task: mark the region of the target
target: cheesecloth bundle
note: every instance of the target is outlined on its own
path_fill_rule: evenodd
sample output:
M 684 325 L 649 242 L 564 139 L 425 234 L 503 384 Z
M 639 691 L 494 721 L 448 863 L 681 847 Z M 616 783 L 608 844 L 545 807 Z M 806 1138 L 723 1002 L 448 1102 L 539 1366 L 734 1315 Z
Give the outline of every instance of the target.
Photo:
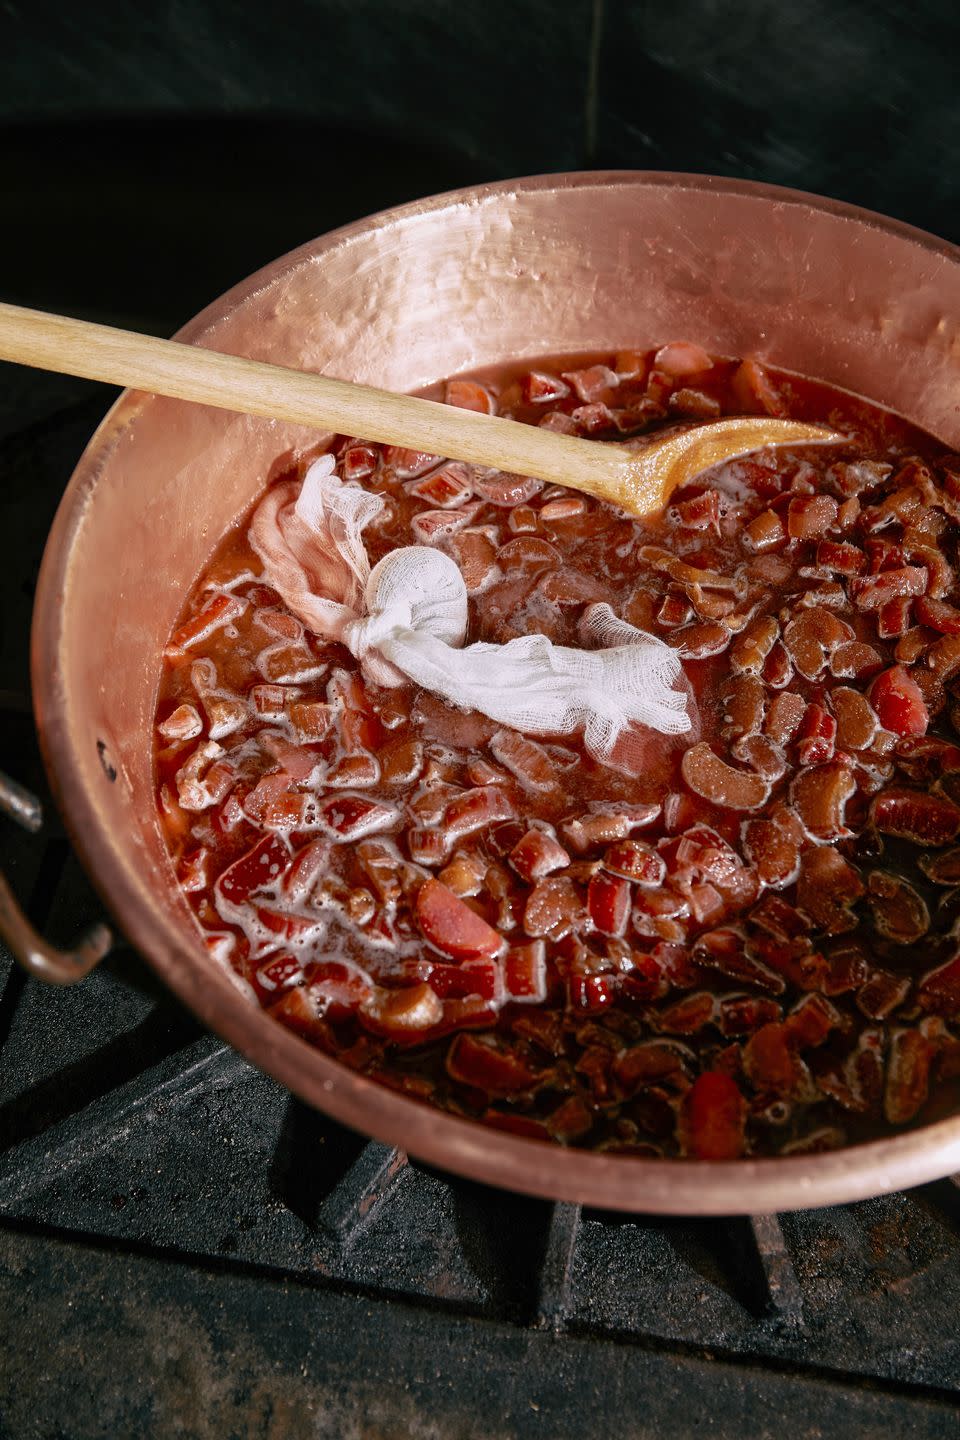
M 670 736 L 689 732 L 688 691 L 679 658 L 666 644 L 619 619 L 606 603 L 588 606 L 580 626 L 585 649 L 555 645 L 541 633 L 520 637 L 503 644 L 477 643 L 463 647 L 469 614 L 466 588 L 458 566 L 444 551 L 427 546 L 404 547 L 387 554 L 371 571 L 361 532 L 384 506 L 381 497 L 336 477 L 334 457 L 325 455 L 311 465 L 301 486 L 291 481 L 272 488 L 254 513 L 249 541 L 263 563 L 269 581 L 287 605 L 313 632 L 347 646 L 371 682 L 389 687 L 413 682 L 458 707 L 480 711 L 495 721 L 527 734 L 554 735 L 583 730 L 585 748 L 597 760 L 608 764 L 618 739 L 629 729 L 643 725 Z

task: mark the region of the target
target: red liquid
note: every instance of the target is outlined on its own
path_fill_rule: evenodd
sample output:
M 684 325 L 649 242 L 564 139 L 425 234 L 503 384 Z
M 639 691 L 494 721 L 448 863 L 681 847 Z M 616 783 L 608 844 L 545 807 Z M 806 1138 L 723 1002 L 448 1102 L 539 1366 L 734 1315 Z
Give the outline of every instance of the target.
M 960 748 L 955 747 L 954 672 L 960 673 L 960 617 L 953 574 L 960 534 L 960 460 L 895 416 L 820 385 L 672 346 L 652 355 L 574 357 L 448 382 L 445 399 L 579 434 L 617 440 L 681 421 L 749 411 L 825 421 L 853 437 L 845 447 L 780 450 L 719 467 L 680 493 L 655 527 L 558 488 L 347 441 L 338 445 L 338 472 L 386 495 L 386 510 L 364 533 L 371 563 L 399 544 L 440 543 L 459 562 L 471 594 L 469 640 L 503 641 L 536 631 L 573 646 L 584 605 L 597 601 L 678 648 L 699 703 L 702 738 L 649 736 L 628 756 L 631 774 L 592 762 L 574 736 L 525 738 L 419 691 L 365 686 L 348 651 L 308 635 L 261 578 L 243 526 L 227 537 L 190 597 L 168 653 L 158 709 L 157 793 L 174 864 L 212 950 L 275 1018 L 345 1063 L 413 1096 L 505 1129 L 603 1149 L 716 1158 L 831 1147 L 952 1112 L 960 1073 L 960 948 L 953 935 L 960 881 Z

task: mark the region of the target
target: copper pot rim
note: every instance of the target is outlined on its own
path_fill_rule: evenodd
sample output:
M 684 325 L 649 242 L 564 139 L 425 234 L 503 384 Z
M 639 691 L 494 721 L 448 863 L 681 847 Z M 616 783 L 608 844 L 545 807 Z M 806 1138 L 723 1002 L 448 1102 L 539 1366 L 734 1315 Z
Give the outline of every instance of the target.
M 401 1148 L 419 1160 L 465 1177 L 529 1195 L 613 1211 L 692 1215 L 729 1215 L 803 1209 L 859 1200 L 935 1180 L 960 1169 L 960 1114 L 892 1137 L 818 1154 L 719 1162 L 654 1159 L 577 1150 L 522 1137 L 459 1118 L 391 1090 L 333 1060 L 273 1020 L 234 989 L 210 985 L 207 957 L 183 947 L 162 906 L 154 904 L 102 825 L 72 754 L 58 666 L 60 599 L 65 589 L 74 539 L 90 504 L 101 456 L 149 398 L 127 391 L 115 402 L 93 434 L 66 489 L 49 535 L 38 581 L 32 635 L 32 677 L 38 733 L 51 787 L 80 860 L 107 907 L 118 917 L 127 938 L 193 1013 L 250 1061 L 303 1100 L 359 1132 Z M 813 209 L 890 233 L 960 263 L 959 247 L 915 227 L 848 203 L 765 183 L 674 172 L 614 170 L 548 174 L 464 188 L 404 204 L 340 227 L 281 256 L 228 290 L 176 332 L 179 340 L 197 342 L 226 312 L 301 265 L 314 262 L 358 233 L 456 205 L 474 204 L 533 190 L 650 186 L 735 195 Z

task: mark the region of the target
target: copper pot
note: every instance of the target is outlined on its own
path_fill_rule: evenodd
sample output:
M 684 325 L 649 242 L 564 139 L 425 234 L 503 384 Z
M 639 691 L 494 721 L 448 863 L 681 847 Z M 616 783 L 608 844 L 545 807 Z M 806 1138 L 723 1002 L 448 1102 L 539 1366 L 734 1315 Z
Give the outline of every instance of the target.
M 638 172 L 543 177 L 472 189 L 394 209 L 313 241 L 240 284 L 185 327 L 179 339 L 407 392 L 463 370 L 528 355 L 644 346 L 682 335 L 723 354 L 751 353 L 894 407 L 960 448 L 960 251 L 929 236 L 845 205 L 771 187 L 707 178 Z M 150 750 L 160 652 L 187 591 L 222 534 L 247 510 L 278 453 L 315 438 L 293 428 L 129 392 L 115 405 L 89 444 L 63 497 L 46 549 L 35 605 L 33 675 L 38 724 L 50 775 L 79 854 L 127 936 L 189 1007 L 263 1070 L 336 1119 L 448 1170 L 531 1194 L 627 1211 L 717 1214 L 787 1209 L 842 1202 L 927 1181 L 960 1168 L 960 1116 L 884 1140 L 824 1155 L 721 1163 L 658 1161 L 565 1150 L 456 1119 L 386 1090 L 316 1051 L 257 1008 L 208 957 L 174 878 L 155 813 Z

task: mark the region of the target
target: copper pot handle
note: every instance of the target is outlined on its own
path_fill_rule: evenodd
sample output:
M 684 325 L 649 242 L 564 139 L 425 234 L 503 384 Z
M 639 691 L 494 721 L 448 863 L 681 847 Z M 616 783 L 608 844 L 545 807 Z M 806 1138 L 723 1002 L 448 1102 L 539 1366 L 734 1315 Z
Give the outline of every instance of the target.
M 111 931 L 102 923 L 95 924 L 73 950 L 60 950 L 45 941 L 26 917 L 4 875 L 0 871 L 0 935 L 20 965 L 33 977 L 56 985 L 69 985 L 83 979 L 107 954 L 112 944 Z M 42 812 L 39 800 L 0 771 L 0 808 L 25 828 L 35 833 L 42 827 Z

